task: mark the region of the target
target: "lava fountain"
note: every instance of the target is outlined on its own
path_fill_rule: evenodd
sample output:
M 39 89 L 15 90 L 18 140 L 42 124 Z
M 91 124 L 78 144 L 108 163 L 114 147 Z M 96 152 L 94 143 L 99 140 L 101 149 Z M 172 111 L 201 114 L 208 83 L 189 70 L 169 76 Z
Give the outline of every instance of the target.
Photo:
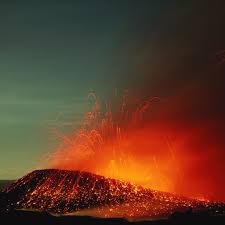
M 187 133 L 171 132 L 171 126 L 164 124 L 158 120 L 154 121 L 159 110 L 158 109 L 162 104 L 160 99 L 156 97 L 142 101 L 130 99 L 126 92 L 119 102 L 105 102 L 102 107 L 98 98 L 94 93 L 90 93 L 89 97 L 93 102 L 93 106 L 91 110 L 85 114 L 81 123 L 80 128 L 67 135 L 56 129 L 54 131 L 61 141 L 60 145 L 56 151 L 52 153 L 48 161 L 50 168 L 68 170 L 76 170 L 85 171 L 111 178 L 119 180 L 131 182 L 131 183 L 156 190 L 179 194 L 194 198 L 213 199 L 212 194 L 203 186 L 194 183 L 192 179 L 194 175 L 189 168 L 196 165 L 195 156 L 193 150 L 189 152 L 187 142 Z M 186 132 L 192 132 L 188 129 Z
M 105 103 L 105 107 L 101 109 L 100 102 L 93 92 L 88 96 L 94 100 L 93 109 L 85 114 L 79 130 L 74 131 L 69 135 L 65 135 L 58 130 L 53 131 L 63 142 L 59 149 L 50 158 L 51 168 L 86 171 L 112 178 L 131 182 L 140 185 L 164 191 L 173 191 L 173 184 L 170 176 L 177 176 L 176 172 L 169 169 L 176 166 L 171 150 L 168 145 L 168 141 L 160 134 L 147 128 L 145 118 L 146 114 L 151 110 L 151 106 L 158 102 L 159 98 L 153 98 L 144 101 L 128 102 L 128 96 L 124 95 L 121 103 L 119 103 L 119 107 L 113 110 L 110 103 Z

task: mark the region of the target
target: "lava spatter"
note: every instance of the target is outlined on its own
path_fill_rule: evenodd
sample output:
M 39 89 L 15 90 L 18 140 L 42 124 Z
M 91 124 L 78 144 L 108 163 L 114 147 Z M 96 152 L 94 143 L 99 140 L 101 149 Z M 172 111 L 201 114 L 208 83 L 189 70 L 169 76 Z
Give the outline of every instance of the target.
M 164 192 L 156 191 L 129 183 L 101 176 L 86 172 L 52 169 L 38 170 L 32 172 L 11 185 L 5 190 L 11 197 L 12 202 L 17 209 L 31 209 L 44 210 L 49 212 L 58 214 L 73 213 L 85 213 L 96 216 L 111 217 L 154 217 L 167 216 L 178 210 L 185 210 L 192 208 L 195 210 L 206 210 L 214 212 L 220 210 L 224 210 L 224 204 L 215 203 L 207 201 L 201 201 L 178 196 Z
M 10 194 L 15 193 L 18 197 L 16 205 L 17 208 L 30 208 L 48 210 L 57 213 L 63 213 L 75 211 L 85 208 L 107 205 L 113 205 L 146 199 L 150 200 L 153 196 L 151 191 L 142 187 L 133 185 L 127 182 L 122 182 L 85 172 L 50 169 L 51 170 L 41 170 L 35 171 L 22 178 L 8 188 L 6 192 Z

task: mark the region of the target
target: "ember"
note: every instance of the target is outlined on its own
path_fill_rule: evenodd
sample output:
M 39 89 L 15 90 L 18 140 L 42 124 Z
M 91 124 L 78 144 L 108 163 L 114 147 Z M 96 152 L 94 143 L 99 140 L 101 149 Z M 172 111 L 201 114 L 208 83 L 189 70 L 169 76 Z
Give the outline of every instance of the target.
M 56 169 L 85 171 L 138 185 L 156 190 L 182 195 L 193 198 L 204 199 L 215 201 L 224 201 L 223 191 L 219 190 L 222 179 L 214 181 L 211 177 L 217 177 L 219 167 L 212 166 L 219 155 L 213 150 L 211 141 L 214 139 L 208 136 L 213 128 L 213 124 L 187 125 L 177 123 L 176 120 L 163 120 L 169 107 L 175 108 L 168 103 L 164 104 L 161 99 L 155 97 L 149 99 L 141 100 L 130 97 L 126 91 L 123 97 L 116 97 L 110 102 L 102 103 L 93 92 L 89 96 L 92 102 L 92 108 L 84 116 L 79 128 L 73 130 L 69 133 L 62 132 L 58 129 L 54 130 L 57 137 L 59 137 L 59 147 L 50 154 L 47 164 L 39 166 L 42 168 L 52 168 Z M 221 147 L 218 145 L 218 152 L 221 152 Z M 161 117 L 157 116 L 161 113 Z
M 147 216 L 150 217 L 156 217 L 167 216 L 177 210 L 186 210 L 191 207 L 195 210 L 206 210 L 214 213 L 219 210 L 225 211 L 224 204 L 195 200 L 186 198 L 163 192 L 156 191 L 116 180 L 85 172 L 60 170 L 51 169 L 49 170 L 38 170 L 31 173 L 20 179 L 5 190 L 11 197 L 11 201 L 17 209 L 23 208 L 28 209 L 32 209 L 45 210 L 49 212 L 60 214 L 69 213 L 88 214 L 103 217 L 116 217 L 139 218 Z

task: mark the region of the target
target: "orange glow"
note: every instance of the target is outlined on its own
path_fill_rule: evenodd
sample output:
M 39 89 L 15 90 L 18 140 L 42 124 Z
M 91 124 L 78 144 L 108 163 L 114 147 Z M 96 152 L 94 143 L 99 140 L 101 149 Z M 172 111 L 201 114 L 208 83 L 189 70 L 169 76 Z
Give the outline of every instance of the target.
M 205 143 L 199 144 L 198 137 L 204 136 L 207 131 L 212 128 L 213 124 L 198 125 L 182 124 L 171 118 L 170 113 L 170 107 L 166 106 L 162 113 L 161 105 L 159 99 L 153 98 L 147 101 L 137 101 L 134 103 L 124 96 L 122 103 L 119 104 L 119 108 L 113 108 L 109 103 L 105 104 L 105 109 L 101 110 L 99 101 L 95 95 L 91 92 L 90 96 L 94 101 L 93 109 L 84 116 L 80 129 L 69 135 L 65 135 L 56 130 L 55 133 L 62 141 L 62 145 L 50 157 L 49 167 L 60 169 L 79 170 L 86 171 L 112 178 L 131 182 L 135 184 L 157 190 L 164 191 L 201 199 L 221 200 L 225 200 L 224 195 L 216 193 L 217 187 L 208 176 L 218 171 L 216 170 L 212 171 L 211 162 L 216 156 Z M 207 151 L 204 152 L 198 148 L 207 148 Z
M 205 201 L 201 201 L 172 194 L 153 190 L 139 186 L 130 184 L 129 182 L 123 182 L 113 179 L 85 172 L 64 170 L 48 169 L 46 170 L 37 170 L 30 173 L 20 179 L 4 190 L 10 196 L 14 196 L 9 203 L 18 209 L 31 209 L 45 211 L 56 214 L 65 214 L 72 213 L 72 215 L 84 215 L 102 217 L 120 217 L 132 219 L 157 218 L 167 217 L 177 210 L 181 211 L 185 211 L 191 207 L 196 212 L 200 210 L 213 214 L 220 212 L 224 213 L 225 204 L 221 203 Z

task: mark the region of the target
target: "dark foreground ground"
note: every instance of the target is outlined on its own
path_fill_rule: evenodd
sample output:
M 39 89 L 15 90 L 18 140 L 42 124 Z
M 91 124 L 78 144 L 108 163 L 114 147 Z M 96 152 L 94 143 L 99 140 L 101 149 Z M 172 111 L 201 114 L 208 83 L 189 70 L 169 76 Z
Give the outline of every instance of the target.
M 144 220 L 146 221 L 141 221 L 129 222 L 128 220 L 121 218 L 106 218 L 108 219 L 90 217 L 84 216 L 54 216 L 45 212 L 40 212 L 26 211 L 17 210 L 9 212 L 2 212 L 0 216 L 0 224 L 31 224 L 29 225 L 38 224 L 51 224 L 58 225 L 56 224 L 63 225 L 71 224 L 78 225 L 101 225 L 105 224 L 110 225 L 119 225 L 117 224 L 126 225 L 185 225 L 218 225 L 225 225 L 225 216 L 223 215 L 211 216 L 206 213 L 199 213 L 197 214 L 190 211 L 183 213 L 175 213 L 167 219 L 158 220 L 150 221 Z

